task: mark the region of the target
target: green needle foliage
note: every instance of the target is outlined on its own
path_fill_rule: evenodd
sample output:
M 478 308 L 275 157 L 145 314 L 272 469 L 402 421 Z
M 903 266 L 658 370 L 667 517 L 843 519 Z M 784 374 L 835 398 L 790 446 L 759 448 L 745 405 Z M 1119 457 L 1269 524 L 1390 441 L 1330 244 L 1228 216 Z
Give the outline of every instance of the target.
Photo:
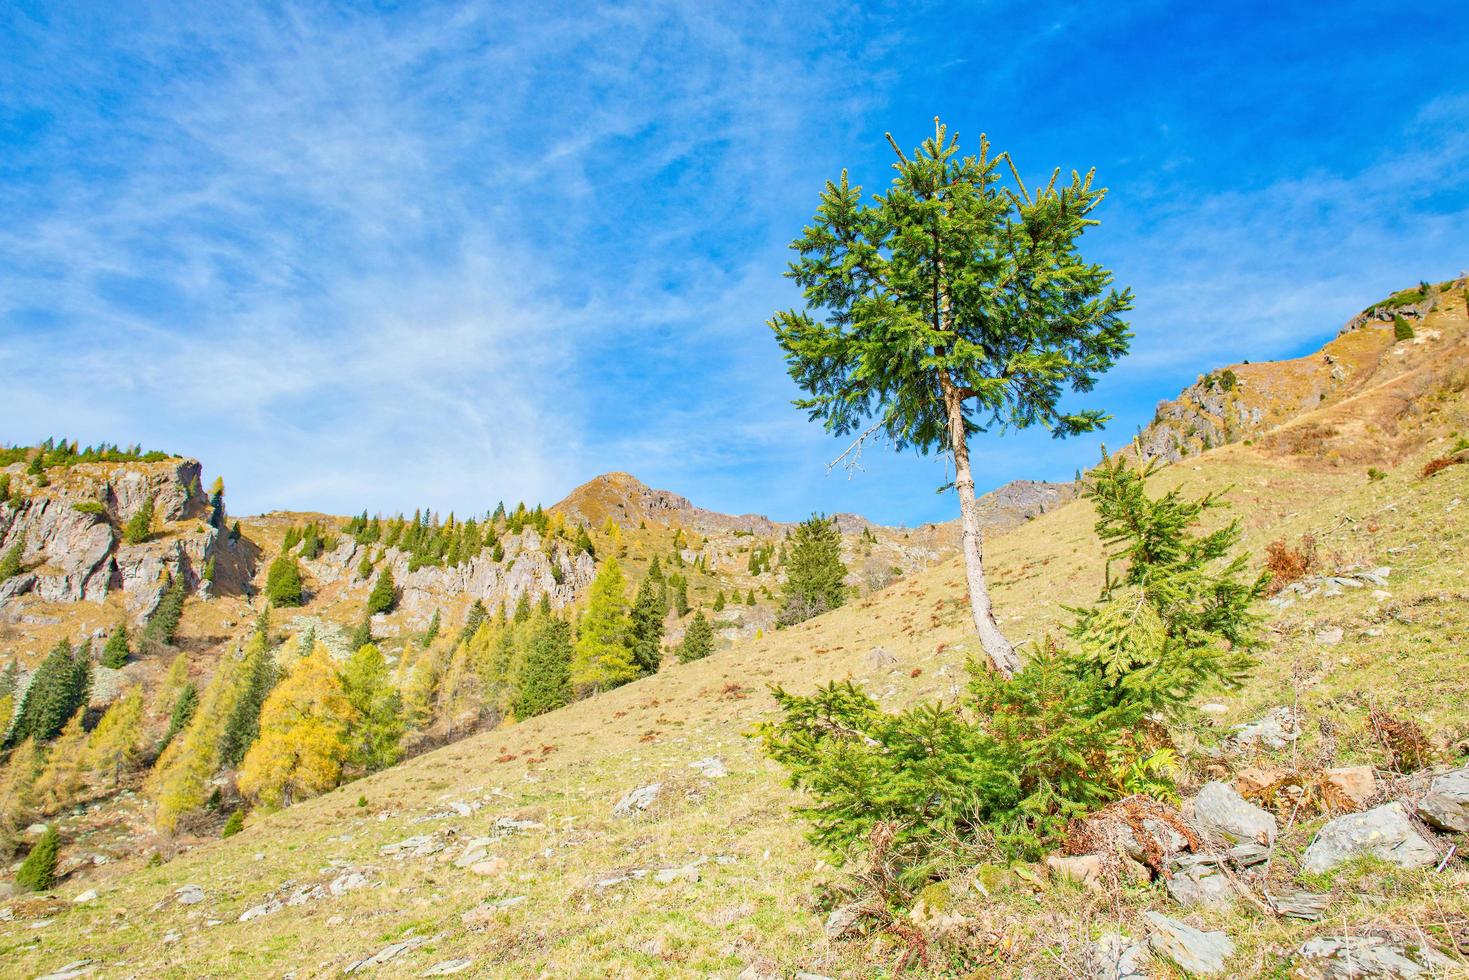
M 226 821 L 221 831 L 221 838 L 227 838 L 235 835 L 243 830 L 244 822 L 244 812 L 242 808 L 234 810 Z
M 197 709 L 199 701 L 197 687 L 189 681 L 180 691 L 171 711 L 169 726 L 159 744 L 158 753 L 160 754 L 189 723 Z
M 784 588 L 783 603 L 778 619 L 779 625 L 792 625 L 843 605 L 847 594 L 843 579 L 848 572 L 841 558 L 841 537 L 834 521 L 819 515 L 814 515 L 797 527 L 790 542 L 787 565 L 787 580 Z
M 32 849 L 16 874 L 15 883 L 19 889 L 27 891 L 46 891 L 53 885 L 59 848 L 59 836 L 55 826 L 51 824 Z
M 1195 530 L 1203 511 L 1221 505 L 1214 496 L 1188 501 L 1175 492 L 1151 499 L 1144 490 L 1147 474 L 1125 460 L 1104 460 L 1087 481 L 1086 494 L 1098 510 L 1096 530 L 1110 557 L 1098 602 L 1077 612 L 1065 647 L 1049 642 L 1009 681 L 971 662 L 969 691 L 954 704 L 929 703 L 891 714 L 850 681 L 832 684 L 807 697 L 773 691 L 784 716 L 760 729 L 765 752 L 788 768 L 792 784 L 807 791 L 808 801 L 797 809 L 812 825 L 810 838 L 839 856 L 851 856 L 880 823 L 890 830 L 904 885 L 917 888 L 941 871 L 953 841 L 996 849 L 1010 856 L 1032 858 L 1062 838 L 1068 821 L 1134 792 L 1169 796 L 1174 755 L 1159 721 L 1187 714 L 1195 697 L 1210 686 L 1235 686 L 1244 678 L 1258 631 L 1251 607 L 1263 593 L 1265 578 L 1247 575 L 1244 555 L 1231 557 L 1240 534 L 1236 523 L 1204 535 Z
M 152 530 L 155 506 L 154 498 L 149 496 L 124 526 L 122 534 L 123 541 L 128 544 L 140 544 L 148 540 Z
M 55 737 L 79 708 L 87 702 L 91 686 L 91 664 L 87 646 L 83 644 L 74 650 L 68 641 L 62 639 L 39 666 L 21 701 L 21 705 L 9 734 L 7 744 L 14 746 L 29 737 L 40 743 Z
M 891 189 L 868 204 L 846 173 L 825 186 L 816 215 L 791 247 L 799 256 L 787 273 L 802 288 L 806 309 L 778 312 L 769 322 L 796 382 L 808 394 L 794 403 L 837 435 L 858 433 L 853 455 L 869 435 L 884 435 L 897 449 L 949 453 L 954 461 L 972 609 L 981 640 L 996 669 L 1011 674 L 1019 661 L 993 619 L 983 577 L 980 515 L 976 504 L 966 441 L 977 432 L 1042 425 L 1058 436 L 1090 432 L 1107 420 L 1101 410 L 1061 406 L 1066 392 L 1087 392 L 1127 349 L 1130 334 L 1120 314 L 1131 308 L 1131 292 L 1113 290 L 1111 272 L 1082 258 L 1077 245 L 1107 191 L 1093 186 L 1093 173 L 1058 184 L 1059 167 L 1043 186 L 1027 187 L 1007 153 L 994 155 L 981 135 L 978 156 L 961 156 L 957 138 L 935 119 L 935 132 L 910 158 L 888 137 L 899 157 Z M 1003 161 L 1014 181 L 1011 187 L 1000 170 Z
M 144 643 L 150 646 L 167 646 L 173 643 L 181 620 L 187 592 L 187 582 L 181 570 L 179 574 L 171 576 L 167 587 L 158 605 L 149 619 L 143 633 Z
M 533 637 L 523 665 L 519 691 L 514 706 L 516 718 L 523 719 L 544 713 L 569 704 L 572 698 L 571 665 L 573 650 L 570 624 L 557 619 L 546 619 L 541 622 Z
M 391 612 L 397 606 L 398 596 L 396 586 L 390 568 L 385 568 L 376 581 L 367 601 L 367 610 L 369 615 Z
M 1394 327 L 1394 335 L 1395 341 L 1403 341 L 1413 339 L 1416 335 L 1414 329 L 1408 320 L 1400 314 L 1395 314 L 1393 319 Z
M 714 636 L 712 626 L 702 611 L 697 611 L 687 628 L 683 639 L 677 650 L 679 660 L 686 663 L 707 657 L 714 651 Z
M 19 574 L 22 569 L 25 544 L 24 536 L 22 536 L 8 549 L 0 557 L 0 582 Z
M 125 665 L 130 654 L 129 638 L 126 623 L 118 626 L 110 636 L 102 652 L 101 661 L 104 666 L 114 669 L 119 669 Z
M 633 662 L 641 674 L 657 673 L 661 660 L 661 644 L 664 632 L 664 621 L 666 606 L 660 590 L 661 582 L 655 582 L 649 574 L 640 585 L 632 607 L 630 634 Z
M 301 571 L 298 560 L 294 556 L 283 551 L 272 563 L 267 574 L 265 593 L 267 601 L 272 605 L 278 607 L 298 607 L 303 604 L 304 598 Z

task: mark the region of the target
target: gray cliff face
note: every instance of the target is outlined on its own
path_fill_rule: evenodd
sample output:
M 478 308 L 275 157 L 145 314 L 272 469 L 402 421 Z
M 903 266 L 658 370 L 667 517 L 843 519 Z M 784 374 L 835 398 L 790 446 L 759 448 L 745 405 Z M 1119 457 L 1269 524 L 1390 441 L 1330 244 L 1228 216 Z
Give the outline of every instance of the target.
M 25 572 L 0 585 L 0 603 L 8 607 L 26 593 L 48 602 L 103 601 L 110 593 L 121 590 L 132 615 L 146 617 L 156 607 L 169 575 L 183 575 L 191 588 L 206 597 L 215 591 L 242 591 L 253 572 L 253 561 L 243 544 L 229 541 L 222 518 L 218 529 L 208 523 L 211 505 L 200 489 L 200 464 L 192 459 L 150 464 L 81 464 L 52 476 L 52 485 L 37 488 L 19 465 L 8 469 L 18 498 L 0 508 L 0 548 L 7 549 L 23 539 Z M 150 497 L 154 500 L 155 518 L 164 528 L 152 539 L 136 545 L 123 544 L 120 530 Z M 214 582 L 203 582 L 204 569 L 213 558 Z
M 400 606 L 412 614 L 428 615 L 448 597 L 461 596 L 481 600 L 490 610 L 502 603 L 511 611 L 523 595 L 534 604 L 545 594 L 553 608 L 569 607 L 595 576 L 595 562 L 586 552 L 572 552 L 564 542 L 557 541 L 548 556 L 535 529 L 528 528 L 519 534 L 501 538 L 504 560 L 495 563 L 488 550 L 455 567 L 424 566 L 410 571 L 408 554 L 396 548 L 389 549 L 376 571 L 389 568 L 400 591 Z M 362 546 L 345 537 L 335 549 L 303 564 L 318 583 L 352 582 L 362 558 L 378 549 L 376 545 Z

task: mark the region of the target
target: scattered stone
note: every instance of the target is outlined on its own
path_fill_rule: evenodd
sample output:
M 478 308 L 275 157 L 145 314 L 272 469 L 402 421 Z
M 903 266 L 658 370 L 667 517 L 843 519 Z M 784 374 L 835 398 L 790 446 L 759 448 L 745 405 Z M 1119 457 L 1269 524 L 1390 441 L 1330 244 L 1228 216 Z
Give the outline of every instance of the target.
M 655 882 L 659 884 L 668 884 L 682 880 L 697 882 L 701 880 L 701 874 L 697 862 L 680 867 L 664 869 L 657 872 L 654 877 Z
M 1352 980 L 1369 977 L 1412 978 L 1432 974 L 1458 965 L 1430 947 L 1404 944 L 1378 936 L 1361 936 L 1324 936 L 1309 940 L 1300 949 L 1292 975 L 1307 980 Z
M 1116 932 L 1108 932 L 1090 945 L 1087 975 L 1093 980 L 1150 980 L 1145 968 L 1150 958 L 1146 945 Z
M 1231 844 L 1249 842 L 1267 845 L 1274 841 L 1278 827 L 1276 817 L 1268 811 L 1245 800 L 1233 787 L 1226 783 L 1215 781 L 1203 785 L 1194 802 L 1194 822 L 1207 835 L 1221 839 Z
M 1310 921 L 1319 920 L 1330 903 L 1330 895 L 1303 891 L 1298 891 L 1290 894 L 1268 896 L 1271 907 L 1278 915 Z
M 1315 642 L 1320 645 L 1335 645 L 1341 643 L 1344 638 L 1344 630 L 1340 627 L 1328 627 L 1317 632 L 1315 636 Z M 1352 584 L 1360 587 L 1360 583 L 1354 583 Z
M 1419 868 L 1435 863 L 1438 857 L 1433 845 L 1418 833 L 1401 803 L 1395 801 L 1366 811 L 1337 818 L 1324 825 L 1307 849 L 1302 861 L 1302 869 L 1309 873 L 1323 873 L 1360 854 L 1371 854 L 1405 868 Z
M 98 892 L 94 889 L 88 889 L 75 896 L 72 900 L 74 904 L 86 904 L 95 901 L 98 897 Z
M 443 849 L 446 844 L 435 835 L 416 835 L 392 844 L 384 845 L 380 848 L 380 853 L 386 856 L 390 856 L 399 861 L 412 857 L 423 857 L 432 855 Z
M 689 767 L 699 770 L 700 774 L 710 779 L 725 778 L 728 774 L 728 770 L 723 761 L 716 756 L 691 762 Z
M 1434 792 L 1430 792 L 1414 803 L 1416 815 L 1426 823 L 1437 830 L 1453 833 L 1469 833 L 1469 807 L 1445 795 Z
M 470 866 L 470 872 L 477 875 L 486 877 L 500 874 L 506 871 L 510 864 L 502 857 L 494 856 L 477 862 Z
M 1203 932 L 1176 920 L 1149 910 L 1145 915 L 1151 926 L 1149 944 L 1154 951 L 1169 958 L 1188 972 L 1205 975 L 1211 975 L 1223 972 L 1226 958 L 1234 953 L 1234 944 L 1223 931 Z
M 469 867 L 484 860 L 488 857 L 488 848 L 496 842 L 496 838 L 476 838 L 468 842 L 458 858 L 454 862 L 455 866 L 461 868 Z
M 451 975 L 462 972 L 470 968 L 474 961 L 470 958 L 460 958 L 442 961 L 432 966 L 421 975 L 426 977 Z
M 514 832 L 524 832 L 543 828 L 544 824 L 531 820 L 515 819 L 507 816 L 497 818 L 494 825 L 496 829 Z
M 1229 849 L 1224 856 L 1229 863 L 1240 869 L 1251 867 L 1269 860 L 1271 852 L 1269 847 L 1251 843 L 1243 843 Z
M 1046 856 L 1045 863 L 1053 880 L 1068 880 L 1096 890 L 1101 890 L 1102 858 L 1098 854 L 1069 855 L 1053 855 Z
M 872 649 L 867 656 L 868 669 L 875 670 L 897 663 L 897 658 L 881 646 L 877 646 Z
M 359 871 L 348 871 L 334 879 L 327 885 L 327 890 L 331 896 L 338 896 L 360 888 L 369 886 L 371 882 L 365 874 Z
M 645 785 L 633 790 L 624 796 L 613 808 L 613 815 L 618 816 L 627 816 L 634 813 L 647 810 L 657 798 L 662 789 L 662 784 L 656 782 Z
M 370 957 L 353 962 L 343 972 L 352 973 L 377 966 L 390 961 L 425 944 L 429 941 L 429 937 L 415 936 L 402 941 L 389 945 Z
M 170 945 L 178 943 L 182 940 L 182 934 L 176 930 L 170 930 L 163 935 L 162 942 Z
M 271 898 L 266 901 L 248 909 L 241 914 L 238 921 L 242 923 L 276 912 L 285 907 L 284 902 L 277 898 Z
M 37 980 L 70 980 L 91 974 L 98 968 L 95 962 L 89 959 L 82 959 L 67 964 L 56 971 L 37 977 Z
M 839 907 L 833 910 L 825 921 L 824 930 L 828 940 L 838 940 L 857 924 L 859 913 L 857 907 L 849 905 Z
M 490 924 L 495 921 L 498 914 L 523 903 L 527 900 L 526 896 L 513 896 L 486 902 L 464 913 L 461 917 L 462 922 L 467 926 L 473 928 L 482 927 Z
M 1219 869 L 1217 861 L 1198 858 L 1192 855 L 1183 855 L 1175 861 L 1174 868 L 1166 881 L 1166 891 L 1175 901 L 1184 906 L 1198 905 L 1221 907 L 1232 904 L 1236 898 L 1235 889 L 1227 876 Z
M 1338 804 L 1356 809 L 1360 809 L 1368 804 L 1377 794 L 1377 786 L 1375 773 L 1372 767 L 1367 765 L 1327 769 L 1324 774 L 1324 781 L 1329 792 Z
M 177 902 L 182 905 L 192 905 L 202 903 L 205 898 L 204 890 L 196 884 L 188 884 L 176 890 Z
M 1281 749 L 1298 738 L 1299 732 L 1293 709 L 1283 706 L 1273 709 L 1257 721 L 1234 727 L 1232 741 L 1238 749 Z
M 44 835 L 48 829 L 48 825 L 44 823 L 33 823 L 25 828 L 24 835 L 27 837 L 38 837 Z
M 1226 705 L 1216 702 L 1207 702 L 1200 706 L 1200 711 L 1205 714 L 1213 716 L 1221 716 L 1227 713 L 1228 709 Z
M 1237 772 L 1233 785 L 1240 794 L 1247 796 L 1257 796 L 1265 790 L 1281 781 L 1287 775 L 1283 770 L 1275 768 L 1252 766 Z

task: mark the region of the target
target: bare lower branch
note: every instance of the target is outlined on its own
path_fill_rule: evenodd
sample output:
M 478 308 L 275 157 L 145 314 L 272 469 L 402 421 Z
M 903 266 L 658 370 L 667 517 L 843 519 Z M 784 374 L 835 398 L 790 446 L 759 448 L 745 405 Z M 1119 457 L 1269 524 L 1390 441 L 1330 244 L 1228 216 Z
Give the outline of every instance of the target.
M 860 462 L 862 447 L 865 441 L 883 427 L 885 420 L 875 422 L 859 436 L 837 457 L 828 463 L 826 470 L 828 474 L 846 459 L 844 465 L 850 478 L 853 473 L 860 468 Z

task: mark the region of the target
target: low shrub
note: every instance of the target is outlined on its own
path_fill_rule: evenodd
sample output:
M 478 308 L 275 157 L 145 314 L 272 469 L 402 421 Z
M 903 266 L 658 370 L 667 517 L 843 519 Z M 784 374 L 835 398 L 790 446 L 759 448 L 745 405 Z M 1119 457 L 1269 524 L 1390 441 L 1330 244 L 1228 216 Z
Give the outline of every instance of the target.
M 1309 535 L 1302 535 L 1299 548 L 1292 548 L 1282 538 L 1267 544 L 1265 558 L 1265 570 L 1269 577 L 1268 594 L 1273 595 L 1292 583 L 1303 578 L 1317 567 L 1318 562 L 1314 539 Z
M 850 681 L 836 682 L 805 696 L 772 690 L 783 716 L 758 728 L 764 751 L 788 770 L 791 783 L 808 794 L 796 811 L 811 824 L 810 839 L 840 858 L 857 859 L 879 835 L 901 887 L 910 891 L 941 875 L 954 854 L 976 846 L 1027 859 L 1063 840 L 1071 821 L 1117 800 L 1138 794 L 1170 796 L 1175 756 L 1160 720 L 1178 720 L 1190 713 L 1193 698 L 1206 688 L 1238 685 L 1252 664 L 1248 652 L 1257 643 L 1257 620 L 1250 607 L 1263 593 L 1267 578 L 1248 576 L 1244 556 L 1229 557 L 1240 537 L 1237 521 L 1205 535 L 1194 531 L 1202 512 L 1221 505 L 1216 495 L 1188 501 L 1174 491 L 1153 499 L 1144 484 L 1154 467 L 1105 458 L 1084 489 L 1099 513 L 1096 530 L 1110 557 L 1099 600 L 1075 613 L 1066 643 L 1048 641 L 1009 682 L 971 661 L 969 691 L 955 703 L 929 702 L 892 714 Z

